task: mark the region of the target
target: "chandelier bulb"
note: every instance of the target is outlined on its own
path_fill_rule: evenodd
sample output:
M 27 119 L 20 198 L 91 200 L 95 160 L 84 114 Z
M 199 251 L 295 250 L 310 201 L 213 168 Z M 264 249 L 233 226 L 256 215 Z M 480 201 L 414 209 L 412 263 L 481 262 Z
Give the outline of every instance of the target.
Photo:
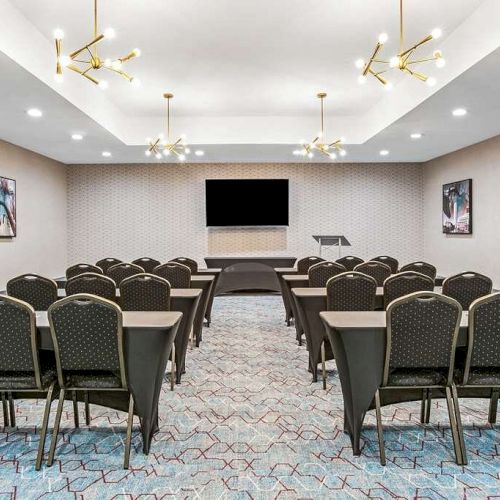
M 190 154 L 190 148 L 185 148 L 184 150 L 186 154 Z
M 179 160 L 182 161 L 184 161 L 186 158 L 184 154 L 180 154 L 179 156 Z
M 363 69 L 365 65 L 365 61 L 362 59 L 357 59 L 355 62 L 355 64 L 356 68 L 361 69 Z
M 140 57 L 141 55 L 141 50 L 139 48 L 135 48 L 132 52 L 133 53 L 135 57 Z
M 168 156 L 170 155 L 170 151 L 169 149 L 165 149 L 163 152 L 164 156 Z
M 145 153 L 145 154 L 147 157 L 151 156 L 151 152 L 150 150 L 146 150 Z
M 103 89 L 101 90 L 106 90 L 109 86 L 108 82 L 105 80 L 101 80 L 98 84 L 99 88 Z
M 106 29 L 103 34 L 105 39 L 112 39 L 116 37 L 116 33 L 114 29 L 110 27 Z
M 334 153 L 330 153 L 329 155 L 330 159 L 335 160 L 337 157 L 338 156 Z
M 161 153 L 156 153 L 156 159 L 161 159 L 162 157 Z
M 312 159 L 314 156 L 315 155 L 311 152 L 307 154 L 308 158 Z
M 379 43 L 381 44 L 385 44 L 388 40 L 389 37 L 388 37 L 387 33 L 381 33 L 378 38 Z
M 428 78 L 427 78 L 426 82 L 429 87 L 433 87 L 435 86 L 437 82 L 435 78 L 431 77 L 430 77 Z
M 395 68 L 399 66 L 400 62 L 400 60 L 399 56 L 395 56 L 390 58 L 389 64 L 391 68 Z
M 53 31 L 53 35 L 56 40 L 60 40 L 64 39 L 64 32 L 62 29 L 58 28 Z
M 392 83 L 393 82 L 388 82 L 384 85 L 384 89 L 387 91 L 392 91 L 394 87 Z
M 446 64 L 446 60 L 443 58 L 441 57 L 436 60 L 436 67 L 439 68 L 443 68 Z
M 54 79 L 56 83 L 62 83 L 64 80 L 64 76 L 61 74 L 57 74 L 57 72 L 54 76 Z
M 359 75 L 358 78 L 358 83 L 361 85 L 365 84 L 367 80 L 367 77 L 364 75 Z
M 341 151 L 340 149 L 340 153 L 339 151 L 340 156 L 345 157 L 347 153 L 346 151 L 342 149 Z
M 120 70 L 122 66 L 122 62 L 118 59 L 113 61 L 112 60 L 111 67 L 115 70 Z
M 442 35 L 442 30 L 439 28 L 434 28 L 436 29 L 432 30 L 431 35 L 433 39 L 439 39 Z

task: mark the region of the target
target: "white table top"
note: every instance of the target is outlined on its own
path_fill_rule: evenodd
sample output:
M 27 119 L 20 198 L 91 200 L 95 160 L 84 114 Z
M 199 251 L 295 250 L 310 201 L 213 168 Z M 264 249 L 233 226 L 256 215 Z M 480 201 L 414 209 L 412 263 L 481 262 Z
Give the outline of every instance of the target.
M 203 290 L 198 288 L 191 288 L 187 289 L 183 288 L 171 288 L 171 298 L 196 298 L 202 294 Z M 66 291 L 63 289 L 58 289 L 58 297 L 61 298 L 66 297 Z M 119 297 L 120 295 L 120 290 L 116 288 L 116 296 Z
M 326 297 L 326 287 L 318 288 L 313 288 L 309 287 L 305 288 L 301 287 L 291 289 L 293 294 L 298 297 Z M 383 291 L 383 287 L 377 287 L 376 294 L 380 296 L 384 295 Z M 435 287 L 433 292 L 441 294 L 442 292 L 442 287 Z

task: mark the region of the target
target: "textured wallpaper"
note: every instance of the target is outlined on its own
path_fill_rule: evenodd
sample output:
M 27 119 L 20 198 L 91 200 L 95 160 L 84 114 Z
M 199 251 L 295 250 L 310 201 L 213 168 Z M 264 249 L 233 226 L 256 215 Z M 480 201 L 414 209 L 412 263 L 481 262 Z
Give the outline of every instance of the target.
M 304 256 L 317 253 L 317 245 L 311 234 L 343 234 L 352 242 L 352 247 L 343 252 L 367 259 L 380 254 L 394 255 L 403 263 L 423 258 L 423 201 L 422 168 L 419 164 L 380 164 L 188 164 L 87 165 L 69 166 L 68 171 L 68 263 L 94 262 L 103 257 L 113 256 L 126 260 L 147 256 L 165 260 L 181 255 L 193 257 L 201 263 L 206 255 L 252 255 Z M 290 182 L 290 226 L 286 228 L 250 229 L 206 228 L 204 182 L 208 178 L 288 178 Z M 337 252 L 333 250 L 323 256 L 336 259 Z

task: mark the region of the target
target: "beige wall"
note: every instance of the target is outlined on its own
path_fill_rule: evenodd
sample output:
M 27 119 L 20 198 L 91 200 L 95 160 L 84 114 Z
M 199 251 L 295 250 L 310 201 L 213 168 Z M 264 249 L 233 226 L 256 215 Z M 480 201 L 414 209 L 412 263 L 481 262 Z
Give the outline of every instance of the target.
M 500 137 L 500 136 L 431 161 L 424 165 L 424 255 L 426 260 L 437 265 L 440 273 L 447 275 L 463 271 L 474 270 L 488 275 L 493 279 L 496 286 L 500 286 Z M 442 193 L 442 184 L 468 178 L 473 178 L 473 235 L 453 236 L 443 234 L 441 228 Z
M 423 258 L 423 223 L 422 166 L 413 164 L 205 164 L 181 165 L 154 164 L 126 165 L 85 165 L 68 167 L 68 263 L 83 261 L 94 262 L 103 257 L 113 256 L 126 260 L 147 256 L 165 260 L 181 255 L 191 256 L 201 263 L 206 255 L 254 255 L 303 256 L 318 253 L 317 246 L 311 234 L 345 234 L 353 245 L 347 252 L 368 259 L 380 254 L 394 255 L 403 263 Z M 290 226 L 286 228 L 224 229 L 205 227 L 205 208 L 204 181 L 208 178 L 285 178 L 290 179 Z M 324 256 L 336 259 L 336 250 Z
M 62 164 L 0 140 L 0 176 L 12 178 L 17 181 L 17 237 L 10 239 L 0 238 L 0 290 L 5 289 L 6 282 L 14 276 L 28 272 L 38 273 L 50 277 L 56 277 L 63 274 L 66 266 L 67 234 L 66 167 Z

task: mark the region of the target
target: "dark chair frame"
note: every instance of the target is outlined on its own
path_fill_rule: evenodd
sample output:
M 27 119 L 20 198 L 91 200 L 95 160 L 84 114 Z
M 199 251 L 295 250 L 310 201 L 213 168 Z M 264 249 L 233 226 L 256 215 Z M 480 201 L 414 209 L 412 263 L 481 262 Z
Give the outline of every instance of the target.
M 32 273 L 27 273 L 20 276 L 15 277 L 8 281 L 6 288 L 7 288 L 7 294 L 12 297 L 19 298 L 12 294 L 12 286 L 16 284 L 19 281 L 33 279 L 40 280 L 50 285 L 52 289 L 51 294 L 52 292 L 51 303 L 57 302 L 58 298 L 57 291 L 58 293 L 58 287 L 57 283 L 53 280 L 49 278 Z M 49 308 L 45 308 L 44 311 Z M 24 299 L 18 299 L 23 300 Z
M 192 274 L 191 269 L 187 266 L 181 263 L 177 262 L 170 261 L 166 263 L 156 267 L 153 273 L 156 276 L 162 277 L 162 278 L 167 280 L 169 283 L 172 289 L 179 288 L 190 288 L 191 286 L 191 280 Z M 164 268 L 170 268 L 168 267 L 175 268 L 173 267 L 178 267 L 189 271 L 189 283 L 187 287 L 178 287 L 173 285 L 177 285 L 176 284 L 172 284 L 168 279 L 160 274 L 157 274 L 157 272 L 162 272 L 160 271 Z
M 116 258 L 110 257 L 99 260 L 100 261 L 96 262 L 96 266 L 101 268 L 104 274 L 106 274 L 106 272 L 111 266 L 124 262 L 121 260 Z
M 427 292 L 423 291 L 410 294 L 394 301 L 390 304 L 386 312 L 386 346 L 382 382 L 375 395 L 375 402 L 377 429 L 380 452 L 380 465 L 386 465 L 385 449 L 381 413 L 381 393 L 387 390 L 409 390 L 422 389 L 423 392 L 439 389 L 445 391 L 456 460 L 458 465 L 466 465 L 466 460 L 463 455 L 462 450 L 463 436 L 460 413 L 457 396 L 456 387 L 454 383 L 454 372 L 455 354 L 462 315 L 462 307 L 457 301 L 449 297 L 433 292 Z M 404 304 L 419 300 L 436 300 L 446 303 L 455 307 L 457 311 L 457 317 L 452 340 L 446 385 L 414 385 L 410 386 L 388 385 L 391 355 L 392 335 L 392 326 L 391 319 L 393 310 Z
M 346 268 L 347 271 L 354 271 L 354 268 L 358 265 L 364 263 L 365 261 L 359 257 L 353 256 L 345 256 L 340 258 L 335 261 L 336 262 L 342 265 Z M 349 265 L 348 266 L 344 263 L 349 263 Z
M 56 414 L 47 464 L 50 467 L 53 463 L 66 391 L 74 391 L 117 392 L 127 392 L 129 396 L 128 415 L 123 468 L 128 470 L 129 466 L 134 410 L 134 400 L 127 383 L 125 359 L 123 325 L 123 318 L 122 311 L 118 305 L 108 300 L 89 294 L 77 294 L 60 300 L 51 306 L 48 312 L 49 325 L 55 354 L 58 382 L 60 388 L 58 405 Z M 114 310 L 117 316 L 117 340 L 121 387 L 117 388 L 110 388 L 102 389 L 77 387 L 73 388 L 66 385 L 64 373 L 61 366 L 61 361 L 57 334 L 52 317 L 54 310 L 63 307 L 68 303 L 79 301 L 89 301 L 95 303 L 104 305 Z
M 425 275 L 429 277 L 434 281 L 437 275 L 437 271 L 436 267 L 429 263 L 422 261 L 416 261 L 411 263 L 410 263 L 403 266 L 399 269 L 399 273 L 410 271 L 416 272 Z
M 466 271 L 449 277 L 444 280 L 442 290 L 443 295 L 455 298 L 454 294 L 452 294 L 449 288 L 454 281 L 457 281 L 475 278 L 476 279 L 480 279 L 489 285 L 489 290 L 484 296 L 491 294 L 493 285 L 492 281 L 489 277 L 474 271 Z M 477 299 L 482 297 L 476 297 L 476 299 L 472 300 L 468 307 Z M 469 309 L 462 302 L 461 304 L 464 309 Z
M 318 263 L 326 261 L 325 260 L 325 259 L 321 257 L 315 256 L 310 256 L 299 259 L 296 263 L 297 273 L 300 274 L 307 274 L 310 267 Z
M 363 263 L 356 266 L 354 270 L 356 272 L 360 272 L 369 276 L 373 277 L 377 282 L 377 286 L 383 286 L 383 281 L 391 276 L 392 272 L 390 266 L 382 262 L 378 261 L 367 261 Z M 381 283 L 378 279 L 363 271 L 365 270 L 363 269 L 376 267 L 381 268 L 381 266 L 389 272 L 386 277 Z
M 100 274 L 104 274 L 102 269 L 99 266 L 90 264 L 83 263 L 79 263 L 74 265 L 67 268 L 65 273 L 67 280 L 80 275 L 89 273 Z
M 142 274 L 145 272 L 143 268 L 135 264 L 131 263 L 121 262 L 107 269 L 105 273 L 105 275 L 109 277 L 115 281 L 117 287 L 119 287 L 121 280 L 119 283 L 118 281 L 114 279 L 112 275 L 110 275 L 114 270 L 119 268 L 128 269 L 132 269 L 136 271 L 136 274 Z M 129 275 L 124 278 L 122 278 L 122 280 L 127 278 L 134 275 Z
M 434 280 L 428 276 L 424 274 L 419 273 L 415 271 L 403 271 L 396 274 L 389 276 L 384 282 L 383 288 L 384 292 L 384 310 L 388 310 L 387 309 L 392 300 L 396 300 L 401 297 L 417 291 L 421 291 L 434 292 Z M 426 289 L 414 290 L 410 292 L 402 294 L 402 295 L 394 299 L 390 300 L 387 294 L 387 288 L 395 281 L 399 281 L 403 279 L 410 279 L 412 278 L 419 279 L 427 282 L 429 288 L 427 291 Z
M 384 255 L 380 256 L 378 256 L 369 260 L 371 261 L 380 262 L 385 264 L 388 265 L 391 270 L 391 274 L 396 274 L 398 272 L 399 266 L 399 261 L 395 258 L 390 256 Z
M 182 264 L 188 267 L 193 275 L 197 273 L 198 271 L 198 262 L 193 259 L 186 257 L 177 257 L 175 258 L 170 260 L 169 262 L 173 262 Z
M 326 283 L 327 283 L 329 279 L 338 275 L 346 272 L 346 268 L 342 265 L 336 262 L 327 261 L 323 261 L 318 263 L 311 266 L 308 271 L 309 283 L 309 287 L 326 287 Z M 316 269 L 321 269 L 319 268 L 334 269 L 339 272 L 329 277 L 323 285 L 314 283 L 311 279 L 311 271 L 314 273 Z
M 113 279 L 103 274 L 91 273 L 83 273 L 67 280 L 66 286 L 66 290 L 67 296 L 70 296 L 70 293 L 68 293 L 68 284 L 70 289 L 74 281 L 91 277 L 105 281 L 109 282 L 110 286 L 113 286 L 114 295 L 113 299 L 108 298 L 106 299 L 116 301 L 116 292 L 117 286 Z M 84 293 L 90 293 L 88 292 L 78 292 L 71 295 L 73 296 L 77 294 Z M 92 295 L 101 296 L 92 292 Z M 101 298 L 106 298 L 105 296 Z
M 131 262 L 131 263 L 139 266 L 143 268 L 146 273 L 152 273 L 155 267 L 161 265 L 161 262 L 155 259 L 148 257 L 141 257 L 143 258 L 136 259 Z M 149 266 L 152 265 L 152 267 Z

